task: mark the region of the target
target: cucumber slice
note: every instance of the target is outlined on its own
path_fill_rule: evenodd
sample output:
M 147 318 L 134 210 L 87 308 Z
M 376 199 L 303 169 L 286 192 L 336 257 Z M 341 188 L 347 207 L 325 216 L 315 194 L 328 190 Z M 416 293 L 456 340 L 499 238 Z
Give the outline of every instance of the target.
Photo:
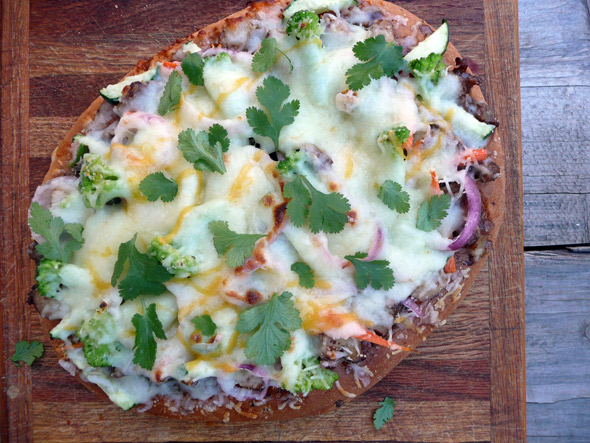
M 444 116 L 445 120 L 450 122 L 456 135 L 464 142 L 467 147 L 472 148 L 482 148 L 487 142 L 487 138 L 492 134 L 495 129 L 495 126 L 479 121 L 471 114 L 458 105 L 454 105 L 447 110 Z
M 110 149 L 110 145 L 105 142 L 86 135 L 79 134 L 75 136 L 74 135 L 73 140 L 77 142 L 81 145 L 87 146 L 90 153 L 97 154 L 102 156 L 106 154 Z
M 432 53 L 436 53 L 442 55 L 446 50 L 449 40 L 449 31 L 448 24 L 444 19 L 442 25 L 433 33 L 421 42 L 403 58 L 408 62 L 426 57 Z
M 328 11 L 339 11 L 358 4 L 357 0 L 293 0 L 283 12 L 283 19 L 286 21 L 295 13 L 302 10 L 306 10 L 314 12 L 318 14 Z
M 145 72 L 132 76 L 127 77 L 122 81 L 116 84 L 109 85 L 99 91 L 100 95 L 107 101 L 112 104 L 118 104 L 123 91 L 124 87 L 129 85 L 135 82 L 143 82 L 151 80 L 157 75 L 158 70 L 157 66 Z

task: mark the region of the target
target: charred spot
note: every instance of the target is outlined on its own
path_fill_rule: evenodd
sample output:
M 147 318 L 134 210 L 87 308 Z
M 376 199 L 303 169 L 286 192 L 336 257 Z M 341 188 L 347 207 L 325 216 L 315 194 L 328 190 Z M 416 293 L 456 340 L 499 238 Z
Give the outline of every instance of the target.
M 346 213 L 346 214 L 348 218 L 348 221 L 353 227 L 356 222 L 357 217 L 357 213 L 355 210 L 351 210 Z
M 261 299 L 263 298 L 261 293 L 253 289 L 251 289 L 247 291 L 246 295 L 246 299 L 247 303 L 253 305 L 258 303 L 263 300 Z
M 161 370 L 156 370 L 154 374 L 156 380 L 159 382 L 163 381 L 163 374 Z
M 194 332 L 190 337 L 191 341 L 195 343 L 201 343 L 203 338 L 202 337 L 200 333 Z
M 254 146 L 256 148 L 260 149 L 261 147 L 261 145 L 257 142 L 256 141 L 253 137 L 250 137 L 248 140 L 249 145 Z
M 271 194 L 267 194 L 269 195 L 264 196 L 262 200 L 263 205 L 267 207 L 269 207 L 273 205 L 274 203 L 274 198 Z
M 27 300 L 26 299 L 27 304 L 32 305 L 34 305 L 34 299 L 37 292 L 38 285 L 36 284 L 35 284 L 28 293 Z
M 403 153 L 404 157 L 407 157 L 408 156 L 408 152 L 406 148 L 403 148 Z
M 339 190 L 340 189 L 340 185 L 334 182 L 329 182 L 328 187 L 328 188 L 331 192 L 335 192 Z
M 279 227 L 280 226 L 284 223 L 286 212 L 287 206 L 287 202 L 283 202 L 275 207 L 273 211 L 274 217 L 274 223 L 275 227 Z
M 115 197 L 106 203 L 106 205 L 112 206 L 110 205 L 116 205 L 120 203 L 121 203 L 122 199 L 118 197 Z
M 340 407 L 344 404 L 344 401 L 340 399 L 335 402 L 335 407 L 339 408 Z
M 103 310 L 107 307 L 107 303 L 104 301 L 102 301 L 99 306 L 100 309 Z

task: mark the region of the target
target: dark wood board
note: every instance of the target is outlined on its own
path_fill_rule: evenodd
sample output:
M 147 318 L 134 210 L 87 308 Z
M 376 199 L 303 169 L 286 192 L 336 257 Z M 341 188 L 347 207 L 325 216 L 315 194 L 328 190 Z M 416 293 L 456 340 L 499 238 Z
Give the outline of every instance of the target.
M 57 365 L 56 355 L 48 345 L 45 356 L 30 368 L 16 368 L 8 359 L 19 339 L 48 341 L 39 324 L 38 316 L 24 303 L 32 280 L 32 264 L 25 255 L 28 242 L 26 211 L 32 194 L 49 166 L 49 154 L 96 95 L 98 88 L 121 77 L 141 58 L 150 57 L 172 41 L 244 7 L 246 2 L 193 0 L 110 1 L 2 1 L 2 207 L 3 245 L 1 327 L 2 441 L 146 441 L 169 440 L 216 441 L 332 441 L 523 441 L 525 437 L 523 277 L 522 268 L 522 177 L 521 172 L 517 10 L 516 1 L 398 1 L 400 5 L 435 25 L 444 17 L 451 22 L 452 41 L 463 55 L 473 60 L 485 81 L 485 93 L 502 123 L 500 133 L 506 155 L 507 219 L 488 263 L 455 314 L 421 346 L 419 354 L 407 359 L 377 386 L 354 401 L 329 414 L 290 422 L 255 424 L 205 424 L 163 419 L 132 411 L 127 413 L 93 396 Z M 371 415 L 386 394 L 396 399 L 395 419 L 378 433 L 372 428 Z

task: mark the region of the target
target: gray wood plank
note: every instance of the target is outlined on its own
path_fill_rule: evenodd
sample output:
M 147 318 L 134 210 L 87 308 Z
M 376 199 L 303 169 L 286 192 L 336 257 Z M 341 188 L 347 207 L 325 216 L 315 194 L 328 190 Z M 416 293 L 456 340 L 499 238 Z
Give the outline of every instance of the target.
M 584 0 L 519 0 L 519 13 L 521 69 L 521 85 L 525 87 L 532 86 L 561 85 L 590 85 L 590 46 L 588 42 L 590 38 L 590 23 L 588 17 L 588 2 Z
M 569 245 L 590 243 L 590 194 L 525 194 L 523 199 L 524 213 L 524 231 L 525 247 L 530 246 Z
M 562 441 L 572 442 L 588 441 L 590 434 L 590 248 L 573 248 L 569 250 L 525 252 L 527 387 L 527 432 L 529 440 L 544 443 Z

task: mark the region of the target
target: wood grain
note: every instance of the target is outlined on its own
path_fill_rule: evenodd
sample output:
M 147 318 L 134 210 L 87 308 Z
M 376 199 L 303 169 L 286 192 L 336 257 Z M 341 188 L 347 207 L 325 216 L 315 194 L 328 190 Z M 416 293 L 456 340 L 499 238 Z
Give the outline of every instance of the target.
M 2 153 L 0 167 L 2 220 L 2 260 L 0 268 L 0 286 L 2 290 L 0 301 L 0 319 L 2 326 L 0 333 L 0 424 L 2 441 L 28 441 L 31 436 L 31 383 L 30 370 L 26 367 L 18 369 L 9 359 L 17 341 L 28 338 L 28 323 L 30 310 L 25 301 L 30 287 L 31 265 L 26 253 L 29 236 L 26 220 L 28 200 L 28 98 L 29 91 L 28 62 L 29 31 L 28 27 L 29 5 L 24 1 L 2 1 L 1 97 L 0 102 L 1 115 L 0 138 Z
M 522 289 L 517 282 L 521 275 L 517 250 L 523 246 L 517 234 L 507 249 L 508 264 L 502 261 L 504 253 L 495 255 L 490 273 L 486 267 L 454 316 L 421 347 L 421 353 L 405 361 L 372 390 L 329 415 L 302 420 L 268 424 L 195 424 L 153 417 L 133 411 L 126 413 L 91 394 L 58 366 L 52 350 L 32 368 L 32 385 L 27 368 L 17 373 L 30 385 L 25 397 L 17 397 L 7 412 L 28 426 L 9 433 L 22 441 L 32 436 L 37 441 L 156 441 L 161 440 L 228 441 L 252 440 L 283 441 L 303 440 L 432 441 L 503 441 L 505 435 L 521 437 L 523 433 L 507 434 L 504 428 L 511 425 L 524 430 L 523 414 L 513 406 L 524 399 L 518 394 L 525 381 L 518 375 L 523 361 L 522 354 L 509 346 L 519 343 L 522 326 L 518 317 L 496 318 L 504 314 L 498 305 L 502 291 L 510 290 L 513 295 L 510 306 L 521 313 Z M 29 197 L 50 164 L 47 155 L 66 132 L 71 123 L 95 97 L 98 88 L 114 80 L 134 66 L 138 58 L 151 55 L 172 41 L 245 6 L 245 2 L 219 1 L 212 8 L 207 1 L 107 1 L 96 3 L 51 0 L 31 2 L 30 13 L 3 15 L 3 20 L 30 23 L 30 63 L 19 59 L 17 69 L 25 71 L 26 82 L 19 83 L 14 95 L 26 98 L 13 106 L 25 117 L 25 126 L 2 125 L 2 136 L 11 131 L 22 138 L 27 136 L 26 121 L 30 124 L 31 144 L 11 145 L 10 169 L 9 189 L 18 195 L 5 213 L 21 230 L 11 238 L 15 260 L 3 266 L 3 271 L 24 268 L 28 271 L 17 276 L 22 281 L 7 293 L 12 303 L 19 297 L 21 309 L 30 279 L 30 263 L 24 255 L 24 222 Z M 511 62 L 517 57 L 515 28 L 507 15 L 515 11 L 515 4 L 507 0 L 491 3 L 475 0 L 459 3 L 402 0 L 398 3 L 434 24 L 447 17 L 452 24 L 452 39 L 460 51 L 474 62 L 478 74 L 494 73 L 484 86 L 503 124 L 504 147 L 517 161 L 519 146 L 517 67 Z M 11 333 L 2 335 L 5 349 L 12 349 L 15 336 L 46 340 L 36 315 L 27 322 L 5 322 Z M 370 419 L 378 403 L 386 394 L 396 399 L 396 419 L 377 434 Z M 517 200 L 510 200 L 508 220 L 517 220 L 506 235 L 520 231 L 518 161 L 505 173 Z M 516 377 L 508 384 L 501 370 L 516 370 Z M 498 349 L 506 353 L 500 357 L 513 363 L 493 362 Z M 486 51 L 505 60 L 486 61 Z M 3 25 L 3 45 L 9 45 L 7 27 Z M 30 162 L 13 162 L 14 158 L 30 155 Z M 498 243 L 498 253 L 508 246 Z M 13 318 L 26 318 L 20 311 Z M 484 25 L 488 41 L 483 40 Z M 23 28 L 23 39 L 29 35 Z

